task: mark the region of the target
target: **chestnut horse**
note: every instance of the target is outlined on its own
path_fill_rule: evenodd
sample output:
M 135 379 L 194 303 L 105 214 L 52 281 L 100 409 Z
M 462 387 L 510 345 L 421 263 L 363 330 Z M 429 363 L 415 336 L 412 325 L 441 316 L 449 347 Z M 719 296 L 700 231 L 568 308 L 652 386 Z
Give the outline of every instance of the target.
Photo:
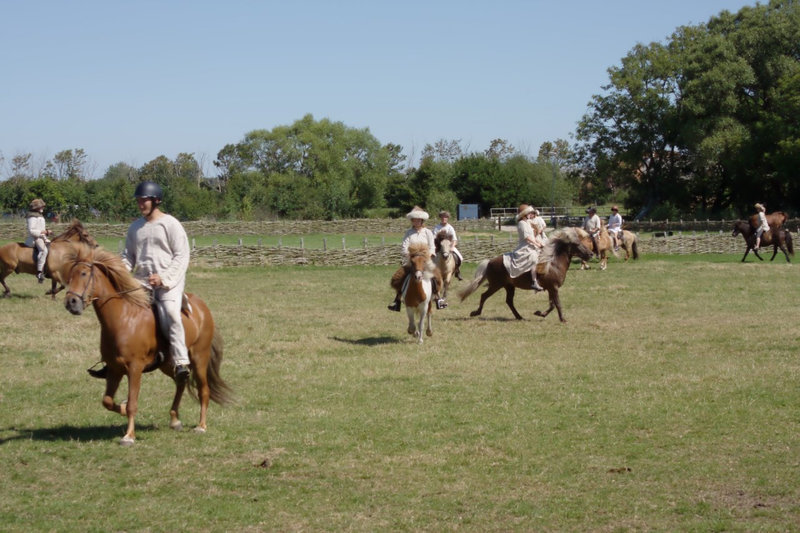
M 765 246 L 773 246 L 773 254 L 770 261 L 774 260 L 779 248 L 785 255 L 787 262 L 790 262 L 789 255 L 794 255 L 792 238 L 791 233 L 787 230 L 771 227 L 770 231 L 763 233 L 761 237 L 761 244 Z M 751 249 L 759 260 L 763 260 L 758 251 L 754 249 L 756 237 L 756 230 L 751 225 L 744 221 L 737 221 L 733 227 L 732 236 L 734 237 L 741 233 L 746 242 L 746 250 L 741 261 L 744 262 Z
M 639 259 L 638 242 L 638 236 L 636 233 L 626 230 L 622 230 L 619 234 L 619 245 L 625 252 L 625 256 L 624 260 L 627 261 L 631 256 L 635 260 Z
M 454 255 L 452 251 L 453 246 L 452 240 L 448 231 L 440 230 L 435 237 L 435 243 L 436 255 L 435 262 L 441 273 L 443 282 L 443 287 L 440 293 L 442 298 L 447 298 L 447 294 L 455 271 L 456 264 Z
M 537 265 L 537 278 L 542 287 L 549 293 L 549 308 L 544 312 L 536 311 L 536 316 L 545 317 L 556 307 L 561 322 L 566 322 L 564 317 L 559 295 L 559 289 L 563 284 L 572 258 L 575 254 L 583 261 L 592 258 L 592 241 L 587 232 L 578 228 L 566 228 L 553 232 L 550 236 Z M 506 302 L 516 319 L 523 319 L 513 304 L 515 289 L 531 290 L 532 281 L 530 271 L 515 278 L 510 278 L 500 255 L 490 260 L 485 260 L 479 263 L 474 278 L 467 287 L 459 293 L 462 301 L 478 289 L 484 280 L 488 280 L 488 288 L 481 296 L 478 309 L 470 313 L 470 316 L 477 316 L 481 314 L 486 299 L 502 288 L 506 289 Z
M 774 229 L 780 229 L 789 217 L 785 212 L 780 211 L 776 211 L 766 215 L 767 221 L 769 226 Z M 760 225 L 760 222 L 757 214 L 749 216 L 749 223 L 753 230 L 757 230 Z
M 174 377 L 174 368 L 170 358 L 160 361 L 156 359 L 159 351 L 168 353 L 163 336 L 156 331 L 158 327 L 147 290 L 130 274 L 118 256 L 100 248 L 94 249 L 82 244 L 74 244 L 72 253 L 64 258 L 69 269 L 65 307 L 73 314 L 80 315 L 88 304 L 92 304 L 101 326 L 100 352 L 107 369 L 105 393 L 102 401 L 104 408 L 127 417 L 127 430 L 119 444 L 130 445 L 135 442 L 135 418 L 138 408 L 138 399 L 143 372 L 157 366 L 167 375 Z M 200 419 L 196 431 L 205 432 L 209 399 L 221 404 L 228 403 L 230 389 L 220 376 L 220 367 L 222 360 L 222 340 L 208 307 L 199 297 L 187 293 L 189 310 L 184 309 L 182 315 L 193 378 L 189 393 L 195 394 L 191 387 L 196 387 L 200 405 Z M 186 383 L 176 383 L 176 390 L 170 412 L 170 427 L 177 430 L 182 429 L 178 411 Z M 114 396 L 124 375 L 128 381 L 127 403 L 115 404 Z
M 425 332 L 427 336 L 432 336 L 432 279 L 434 275 L 427 244 L 410 244 L 409 250 L 411 273 L 407 276 L 402 293 L 402 298 L 405 305 L 408 318 L 408 333 L 416 336 L 418 344 L 423 344 L 422 332 L 427 318 L 427 326 Z
M 44 294 L 50 294 L 52 299 L 64 288 L 64 280 L 60 271 L 63 262 L 62 256 L 67 247 L 63 245 L 67 242 L 83 242 L 91 246 L 97 246 L 97 242 L 90 236 L 80 221 L 75 219 L 65 231 L 52 239 L 49 248 L 45 269 L 45 276 L 51 278 L 51 289 Z M 0 282 L 4 289 L 3 297 L 7 297 L 12 293 L 5 280 L 10 273 L 23 273 L 37 275 L 37 266 L 33 256 L 34 248 L 26 246 L 22 243 L 8 243 L 0 248 Z
M 603 223 L 599 232 L 595 239 L 597 257 L 599 257 L 601 271 L 607 268 L 608 255 L 612 254 L 616 257 L 618 257 L 613 245 L 613 241 L 604 223 Z M 588 269 L 589 267 L 587 260 L 582 260 L 581 265 L 581 270 Z

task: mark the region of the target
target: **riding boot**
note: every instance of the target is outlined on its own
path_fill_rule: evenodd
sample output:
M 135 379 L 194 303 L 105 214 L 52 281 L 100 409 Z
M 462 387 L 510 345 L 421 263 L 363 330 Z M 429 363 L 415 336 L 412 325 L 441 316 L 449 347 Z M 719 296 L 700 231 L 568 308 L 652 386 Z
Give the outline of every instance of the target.
M 42 271 L 38 271 L 36 276 L 38 281 L 38 283 L 42 284 L 44 281 L 44 275 Z
M 461 277 L 460 270 L 461 262 L 458 258 L 458 256 L 456 256 L 456 267 L 454 272 L 454 276 L 460 281 L 463 281 L 463 278 Z
M 108 372 L 108 367 L 105 365 L 98 369 L 93 368 L 98 365 L 96 364 L 87 370 L 91 377 L 102 379 L 106 379 Z
M 535 271 L 535 267 L 531 271 L 532 283 L 531 287 L 534 291 L 539 292 L 543 291 L 545 289 L 538 283 L 537 276 Z
M 401 302 L 400 297 L 398 294 L 393 302 L 393 303 L 388 306 L 388 310 L 399 312 L 401 309 Z

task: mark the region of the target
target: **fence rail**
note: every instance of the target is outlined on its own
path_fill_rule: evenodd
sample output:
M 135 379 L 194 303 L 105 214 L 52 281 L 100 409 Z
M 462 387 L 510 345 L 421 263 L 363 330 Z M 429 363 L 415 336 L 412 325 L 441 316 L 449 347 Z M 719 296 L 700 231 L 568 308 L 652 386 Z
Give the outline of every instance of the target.
M 401 220 L 268 222 L 252 223 L 228 223 L 188 222 L 184 225 L 192 241 L 191 259 L 193 264 L 211 266 L 308 265 L 396 265 L 402 261 L 398 244 L 386 244 L 385 239 L 373 239 L 340 237 L 349 230 L 362 233 L 402 233 L 408 228 L 408 221 Z M 743 238 L 731 236 L 733 221 L 662 221 L 626 224 L 626 228 L 636 232 L 654 231 L 666 237 L 639 238 L 639 251 L 643 254 L 740 254 L 745 251 Z M 337 233 L 336 238 L 324 239 L 321 248 L 309 248 L 303 245 L 297 246 L 246 245 L 242 244 L 228 245 L 195 246 L 193 236 L 269 235 L 301 235 L 305 233 Z M 512 250 L 516 245 L 516 232 L 508 232 L 501 235 L 472 235 L 460 240 L 459 247 L 467 262 L 475 262 Z M 111 237 L 123 239 L 127 228 L 125 224 L 86 224 L 87 230 L 97 237 Z M 459 221 L 457 228 L 460 232 L 492 230 L 494 222 L 484 219 L 480 221 Z M 19 224 L 0 224 L 0 240 L 20 240 L 25 228 Z M 792 219 L 785 227 L 800 235 L 800 220 Z M 50 225 L 57 234 L 64 229 L 66 224 Z

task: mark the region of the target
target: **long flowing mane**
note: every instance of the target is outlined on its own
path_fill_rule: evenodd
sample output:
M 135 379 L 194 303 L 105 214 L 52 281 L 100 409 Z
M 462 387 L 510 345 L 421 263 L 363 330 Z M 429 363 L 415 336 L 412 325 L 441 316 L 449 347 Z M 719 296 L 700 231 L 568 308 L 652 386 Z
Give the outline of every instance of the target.
M 92 247 L 98 246 L 97 241 L 90 235 L 81 222 L 77 219 L 73 219 L 73 220 L 69 227 L 62 233 L 52 238 L 52 242 L 57 242 L 68 241 L 72 239 L 72 237 L 77 235 L 78 241 L 86 244 Z
M 449 233 L 445 230 L 440 230 L 435 236 L 434 245 L 435 243 L 435 248 L 437 252 L 441 249 L 441 241 L 447 239 L 451 238 Z
M 413 243 L 409 245 L 408 252 L 409 256 L 422 255 L 428 255 L 428 245 L 423 243 Z
M 538 262 L 550 264 L 554 258 L 563 253 L 568 246 L 579 242 L 583 239 L 589 238 L 588 233 L 584 229 L 571 227 L 557 230 L 551 234 L 543 250 Z
M 145 307 L 150 307 L 150 295 L 130 273 L 119 256 L 108 251 L 101 247 L 93 248 L 82 242 L 72 245 L 72 252 L 67 255 L 67 261 L 73 263 L 89 263 L 98 268 L 103 272 L 116 291 L 126 300 L 133 304 Z

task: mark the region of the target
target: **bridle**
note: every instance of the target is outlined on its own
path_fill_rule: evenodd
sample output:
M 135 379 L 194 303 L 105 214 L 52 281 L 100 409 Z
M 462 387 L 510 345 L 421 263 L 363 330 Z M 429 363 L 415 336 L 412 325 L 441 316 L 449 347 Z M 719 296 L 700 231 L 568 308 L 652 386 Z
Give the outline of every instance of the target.
M 94 262 L 75 262 L 70 270 L 70 278 L 73 271 L 76 266 L 81 265 L 88 266 L 90 271 L 89 279 L 84 288 L 81 294 L 71 290 L 67 290 L 65 297 L 73 295 L 79 298 L 85 308 L 91 303 L 99 299 L 92 297 L 87 300 L 86 295 L 94 281 L 95 274 L 94 273 Z
M 88 266 L 90 271 L 89 279 L 84 288 L 80 294 L 71 290 L 67 290 L 65 297 L 67 297 L 71 294 L 79 298 L 85 308 L 90 304 L 101 299 L 102 298 L 91 296 L 91 295 L 87 297 L 87 293 L 95 281 L 95 262 L 75 262 L 71 268 L 70 273 L 70 277 L 72 271 L 76 266 L 81 265 Z M 116 292 L 104 298 L 107 300 L 112 298 L 118 296 L 138 290 L 145 289 L 141 286 L 130 289 Z

